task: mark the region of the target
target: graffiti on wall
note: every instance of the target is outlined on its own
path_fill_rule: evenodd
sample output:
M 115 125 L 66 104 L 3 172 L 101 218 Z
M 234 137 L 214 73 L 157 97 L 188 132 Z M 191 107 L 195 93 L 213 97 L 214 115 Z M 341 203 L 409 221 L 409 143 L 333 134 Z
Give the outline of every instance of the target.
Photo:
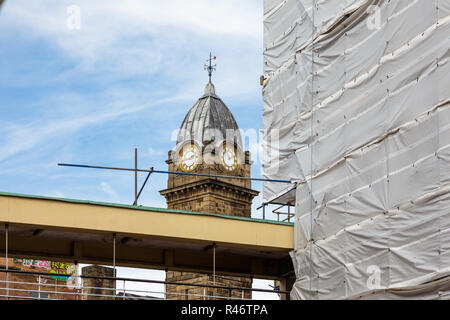
M 62 274 L 71 275 L 75 274 L 76 268 L 75 270 L 75 265 L 66 263 L 40 260 L 27 259 L 23 259 L 17 258 L 19 259 L 14 259 L 14 264 L 29 268 L 46 270 L 46 272 L 56 274 Z M 65 281 L 68 281 L 72 279 L 72 277 L 60 276 L 56 275 L 50 277 L 53 279 Z
M 22 265 L 22 266 L 30 268 L 36 268 L 41 269 L 50 270 L 50 262 L 48 261 L 39 260 L 27 259 L 14 259 L 14 264 Z
M 75 274 L 75 266 L 72 264 L 63 263 L 59 262 L 51 262 L 51 266 L 50 273 L 61 274 L 67 274 L 71 275 Z M 55 279 L 67 281 L 71 279 L 71 277 L 53 276 L 51 278 Z

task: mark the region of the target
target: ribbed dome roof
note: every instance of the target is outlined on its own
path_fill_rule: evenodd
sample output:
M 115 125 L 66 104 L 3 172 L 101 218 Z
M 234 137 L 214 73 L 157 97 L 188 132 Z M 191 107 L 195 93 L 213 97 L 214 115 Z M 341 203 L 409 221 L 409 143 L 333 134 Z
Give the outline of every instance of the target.
M 204 95 L 200 98 L 187 114 L 180 128 L 177 140 L 177 145 L 182 144 L 188 141 L 193 141 L 204 146 L 213 141 L 216 143 L 223 141 L 227 136 L 227 130 L 233 130 L 234 134 L 234 142 L 242 147 L 242 140 L 238 126 L 231 112 L 221 99 L 215 93 L 215 86 L 210 82 L 206 85 Z

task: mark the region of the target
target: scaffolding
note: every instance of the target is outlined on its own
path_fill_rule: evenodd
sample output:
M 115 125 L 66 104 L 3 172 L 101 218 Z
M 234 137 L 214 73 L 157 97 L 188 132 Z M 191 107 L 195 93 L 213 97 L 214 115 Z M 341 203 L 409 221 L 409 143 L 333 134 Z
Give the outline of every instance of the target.
M 263 114 L 264 146 L 263 170 L 265 179 L 288 179 L 295 182 L 295 190 L 286 190 L 284 185 L 264 182 L 264 203 L 296 204 L 295 229 L 295 250 L 291 253 L 297 278 L 291 296 L 296 299 L 395 298 L 422 298 L 441 299 L 449 296 L 450 236 L 450 155 L 450 44 L 450 0 L 346 0 L 264 0 L 264 75 L 262 79 L 264 107 Z

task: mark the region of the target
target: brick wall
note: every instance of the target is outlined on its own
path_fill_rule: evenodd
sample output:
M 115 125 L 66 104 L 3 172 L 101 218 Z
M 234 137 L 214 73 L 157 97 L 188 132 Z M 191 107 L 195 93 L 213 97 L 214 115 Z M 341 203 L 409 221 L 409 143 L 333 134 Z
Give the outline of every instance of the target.
M 11 273 L 0 272 L 0 300 L 6 300 L 5 295 L 14 296 L 7 299 L 11 300 L 30 300 L 33 298 L 69 300 L 77 300 L 81 298 L 80 291 L 67 286 L 67 282 L 62 280 L 54 279 L 50 276 L 43 276 Z M 41 270 L 33 268 L 28 268 L 20 265 L 14 264 L 14 259 L 10 258 L 8 261 L 8 269 L 12 271 L 27 271 L 48 272 L 45 270 Z M 6 258 L 0 258 L 0 268 L 5 269 L 6 265 Z M 5 282 L 8 277 L 8 283 Z
M 116 285 L 116 281 L 112 280 L 94 279 L 83 279 L 83 287 L 90 287 L 84 289 L 83 294 L 83 300 L 112 300 L 115 293 Z M 115 269 L 94 265 L 82 268 L 82 276 L 107 277 L 115 277 L 114 270 Z
M 197 287 L 178 285 L 166 285 L 167 299 L 172 300 L 206 300 L 217 299 L 210 296 L 214 296 L 225 297 L 221 299 L 233 298 L 242 299 L 243 297 L 246 299 L 251 299 L 252 295 L 250 291 L 225 289 L 201 287 Z M 251 278 L 245 277 L 229 277 L 218 275 L 216 275 L 215 283 L 212 275 L 181 272 L 176 272 L 168 271 L 166 275 L 167 281 L 174 282 L 182 282 L 192 284 L 212 285 L 221 286 L 241 288 L 252 288 L 252 282 Z

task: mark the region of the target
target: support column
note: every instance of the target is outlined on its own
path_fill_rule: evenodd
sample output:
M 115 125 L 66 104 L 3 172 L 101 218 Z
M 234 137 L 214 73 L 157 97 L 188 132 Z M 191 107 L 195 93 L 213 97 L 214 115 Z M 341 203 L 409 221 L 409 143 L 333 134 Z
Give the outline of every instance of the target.
M 5 260 L 6 268 L 7 272 L 9 270 L 9 266 L 8 261 L 9 260 L 8 253 L 8 247 L 9 225 L 7 224 L 5 224 Z M 9 274 L 10 273 L 6 272 L 6 278 L 5 276 L 6 282 L 6 299 L 9 300 L 9 282 L 8 284 L 9 278 Z
M 295 279 L 293 278 L 282 278 L 278 280 L 278 281 L 280 285 L 280 291 L 291 291 L 293 286 L 295 282 Z M 291 295 L 282 293 L 281 295 L 280 293 L 280 299 L 283 300 L 290 300 L 290 296 Z
M 112 280 L 89 278 L 83 278 L 83 287 L 85 287 L 83 291 L 83 300 L 113 300 L 114 298 L 116 286 L 116 281 Z M 109 268 L 96 265 L 93 265 L 82 268 L 82 276 L 105 277 L 111 278 L 115 277 L 115 273 L 113 268 Z

